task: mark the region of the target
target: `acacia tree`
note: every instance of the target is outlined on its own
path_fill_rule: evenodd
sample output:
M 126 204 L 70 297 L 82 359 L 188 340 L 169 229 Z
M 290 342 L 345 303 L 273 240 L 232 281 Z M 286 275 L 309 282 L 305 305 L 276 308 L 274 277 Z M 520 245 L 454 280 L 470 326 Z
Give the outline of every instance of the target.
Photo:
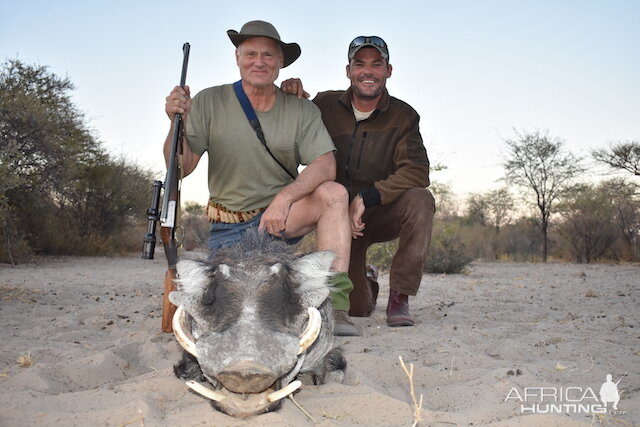
M 106 248 L 105 244 L 114 240 L 117 233 L 122 232 L 135 211 L 142 218 L 148 199 L 150 177 L 148 173 L 124 160 L 112 160 L 86 126 L 84 116 L 71 101 L 70 91 L 74 88 L 69 79 L 59 77 L 48 71 L 47 67 L 26 65 L 18 60 L 7 60 L 0 68 L 0 261 L 15 261 L 16 248 L 27 248 L 18 258 L 28 258 L 29 252 L 66 254 L 73 253 L 97 253 Z
M 457 207 L 454 194 L 449 185 L 438 182 L 431 182 L 430 189 L 434 196 L 436 203 L 436 216 L 439 218 L 450 218 L 456 216 Z
M 0 139 L 4 146 L 10 147 L 17 152 L 9 161 L 13 172 L 23 185 L 23 189 L 44 192 L 61 192 L 60 186 L 73 171 L 75 166 L 89 163 L 101 151 L 98 143 L 92 136 L 84 123 L 84 116 L 72 103 L 69 92 L 74 88 L 69 79 L 63 79 L 49 72 L 47 67 L 27 65 L 18 60 L 7 60 L 0 69 Z
M 632 173 L 636 176 L 640 176 L 640 141 L 628 141 L 615 143 L 610 145 L 609 149 L 597 149 L 592 151 L 592 155 L 596 160 L 606 164 L 613 168 L 625 170 Z
M 512 196 L 507 188 L 501 188 L 488 192 L 487 197 L 488 211 L 491 224 L 495 229 L 496 233 L 499 233 L 500 227 L 508 222 L 514 207 L 514 201 Z
M 473 224 L 481 224 L 483 227 L 489 225 L 495 228 L 497 234 L 501 226 L 507 223 L 514 208 L 514 202 L 512 197 L 507 188 L 501 188 L 481 194 L 473 194 L 467 199 L 465 212 L 466 222 Z
M 572 253 L 578 263 L 588 263 L 601 257 L 613 244 L 620 234 L 615 223 L 615 208 L 611 201 L 611 197 L 604 186 L 597 187 L 587 184 L 574 187 L 570 194 L 566 195 L 558 206 L 558 210 L 563 220 L 558 229 L 570 245 Z
M 542 260 L 546 263 L 548 252 L 548 230 L 554 205 L 562 194 L 572 185 L 574 180 L 584 169 L 581 165 L 581 159 L 565 149 L 564 141 L 558 138 L 549 136 L 547 132 L 537 130 L 533 132 L 516 132 L 516 138 L 505 140 L 508 150 L 503 166 L 505 170 L 505 179 L 507 183 L 516 185 L 528 190 L 531 195 L 535 197 L 534 203 L 539 213 L 539 224 L 542 237 Z
M 467 198 L 466 203 L 465 213 L 466 223 L 471 224 L 478 224 L 484 227 L 487 223 L 488 211 L 488 205 L 487 198 L 485 194 L 472 194 Z
M 15 249 L 33 246 L 35 242 L 42 242 L 39 235 L 41 230 L 52 225 L 43 220 L 47 214 L 51 214 L 50 201 L 63 191 L 64 184 L 76 165 L 82 164 L 95 153 L 95 144 L 82 121 L 82 116 L 72 103 L 68 92 L 74 87 L 68 79 L 62 79 L 49 72 L 46 67 L 25 65 L 20 60 L 9 60 L 0 65 L 0 139 L 2 146 L 0 153 L 0 186 L 2 241 L 1 259 L 7 259 L 13 262 L 13 251 L 20 258 L 28 255 L 28 251 L 20 252 Z M 32 241 L 31 245 L 25 244 L 25 239 Z
M 611 179 L 600 184 L 600 187 L 607 196 L 614 209 L 614 220 L 623 237 L 625 243 L 629 250 L 630 258 L 634 261 L 638 261 L 638 237 L 640 230 L 640 185 L 621 179 Z

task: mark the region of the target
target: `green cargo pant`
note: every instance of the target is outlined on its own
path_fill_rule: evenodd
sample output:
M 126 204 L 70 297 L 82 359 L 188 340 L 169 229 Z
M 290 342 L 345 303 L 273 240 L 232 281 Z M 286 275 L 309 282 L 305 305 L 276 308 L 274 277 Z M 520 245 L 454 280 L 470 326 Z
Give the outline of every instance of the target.
M 335 310 L 349 311 L 350 306 L 349 301 L 349 296 L 353 288 L 353 284 L 349 278 L 348 274 L 344 272 L 337 273 L 330 279 L 330 283 L 333 288 L 330 294 Z

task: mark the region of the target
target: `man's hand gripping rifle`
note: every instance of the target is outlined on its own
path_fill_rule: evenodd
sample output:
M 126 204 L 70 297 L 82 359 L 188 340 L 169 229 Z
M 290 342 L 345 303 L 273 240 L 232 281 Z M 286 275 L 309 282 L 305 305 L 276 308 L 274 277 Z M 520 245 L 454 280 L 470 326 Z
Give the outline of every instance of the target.
M 164 280 L 162 327 L 163 332 L 172 332 L 171 322 L 176 308 L 168 299 L 169 293 L 175 289 L 176 267 L 178 260 L 178 248 L 179 244 L 176 239 L 177 220 L 179 209 L 179 202 L 181 173 L 178 159 L 183 123 L 181 114 L 176 114 L 174 120 L 172 146 L 164 185 L 161 181 L 154 181 L 153 186 L 151 207 L 147 210 L 148 222 L 148 229 L 144 239 L 143 254 L 143 259 L 153 259 L 156 241 L 155 234 L 157 220 L 161 221 L 161 236 L 168 265 Z M 183 47 L 183 60 L 180 86 L 185 87 L 190 46 L 188 42 Z M 159 211 L 160 190 L 164 186 L 164 193 L 162 207 Z

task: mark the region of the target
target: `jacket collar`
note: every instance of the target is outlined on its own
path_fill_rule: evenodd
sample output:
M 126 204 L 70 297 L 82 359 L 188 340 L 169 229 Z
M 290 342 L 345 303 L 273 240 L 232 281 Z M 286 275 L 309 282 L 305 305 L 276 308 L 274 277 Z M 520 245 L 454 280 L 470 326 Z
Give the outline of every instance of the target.
M 339 98 L 339 102 L 346 108 L 350 111 L 353 111 L 352 105 L 351 101 L 353 92 L 350 86 Z M 385 88 L 377 108 L 376 107 L 376 111 L 384 111 L 388 109 L 390 102 L 390 96 L 385 86 Z

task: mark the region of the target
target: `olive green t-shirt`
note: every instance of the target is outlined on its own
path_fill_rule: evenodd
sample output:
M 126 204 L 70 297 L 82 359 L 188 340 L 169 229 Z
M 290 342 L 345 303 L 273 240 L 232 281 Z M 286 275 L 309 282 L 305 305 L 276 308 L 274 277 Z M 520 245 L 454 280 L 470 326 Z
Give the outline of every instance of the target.
M 192 151 L 196 154 L 208 153 L 208 179 L 210 198 L 233 211 L 246 211 L 267 207 L 277 193 L 291 182 L 291 178 L 266 151 L 249 122 L 235 94 L 232 84 L 208 88 L 201 91 L 193 99 L 186 126 L 187 137 Z M 336 149 L 322 121 L 320 111 L 311 101 L 284 94 L 281 90 L 277 89 L 276 101 L 270 112 L 256 112 L 264 133 L 267 144 L 276 158 L 296 177 L 298 165 L 307 165 L 320 156 Z

